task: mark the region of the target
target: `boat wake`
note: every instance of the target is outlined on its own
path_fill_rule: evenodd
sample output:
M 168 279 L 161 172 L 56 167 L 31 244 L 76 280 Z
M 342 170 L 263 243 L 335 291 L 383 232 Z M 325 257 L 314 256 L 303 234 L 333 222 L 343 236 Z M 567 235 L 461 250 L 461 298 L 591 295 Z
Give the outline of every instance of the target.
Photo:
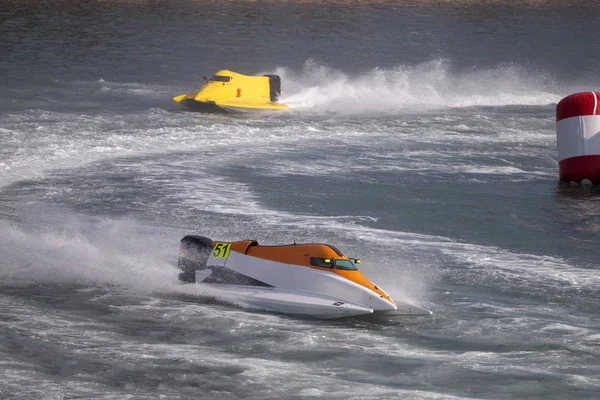
M 558 102 L 562 98 L 563 92 L 558 91 L 552 77 L 511 64 L 502 65 L 490 70 L 475 70 L 459 73 L 452 71 L 452 64 L 447 60 L 438 59 L 414 66 L 401 65 L 391 69 L 377 68 L 354 75 L 319 64 L 312 60 L 308 60 L 299 73 L 287 68 L 279 67 L 275 71 L 282 79 L 282 92 L 281 101 L 297 110 L 308 109 L 316 109 L 326 112 L 335 112 L 353 114 L 376 111 L 385 112 L 408 110 L 412 113 L 416 110 L 486 106 L 511 106 L 515 105 L 542 106 Z

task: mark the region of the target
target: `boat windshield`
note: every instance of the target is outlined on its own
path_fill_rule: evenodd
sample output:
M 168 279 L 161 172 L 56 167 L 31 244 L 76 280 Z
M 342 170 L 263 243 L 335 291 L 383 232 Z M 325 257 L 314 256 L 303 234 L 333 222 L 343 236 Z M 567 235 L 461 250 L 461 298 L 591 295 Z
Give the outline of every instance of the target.
M 311 265 L 324 268 L 333 268 L 333 264 L 330 259 L 311 257 L 310 260 Z
M 225 76 L 213 75 L 210 79 L 210 81 L 221 82 L 229 82 L 231 78 L 229 76 Z
M 335 260 L 335 263 L 336 269 L 345 270 L 358 270 L 358 269 L 351 260 Z

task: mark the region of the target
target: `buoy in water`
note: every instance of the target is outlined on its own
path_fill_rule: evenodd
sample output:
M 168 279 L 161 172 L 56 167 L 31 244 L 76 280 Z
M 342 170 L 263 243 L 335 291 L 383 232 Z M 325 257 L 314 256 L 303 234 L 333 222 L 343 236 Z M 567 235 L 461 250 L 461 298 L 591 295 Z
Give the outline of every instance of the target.
M 556 121 L 557 149 L 559 165 L 559 181 L 587 185 L 591 184 L 596 185 L 600 184 L 600 92 L 579 92 L 563 98 L 556 106 Z

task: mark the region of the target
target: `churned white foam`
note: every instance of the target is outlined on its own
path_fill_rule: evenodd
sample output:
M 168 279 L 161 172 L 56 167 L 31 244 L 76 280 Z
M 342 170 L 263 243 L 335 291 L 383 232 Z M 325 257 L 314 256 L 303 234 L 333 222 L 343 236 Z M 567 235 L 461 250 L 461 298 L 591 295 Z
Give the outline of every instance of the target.
M 394 68 L 377 68 L 354 75 L 308 60 L 299 74 L 287 68 L 279 67 L 275 71 L 282 79 L 282 95 L 280 101 L 297 109 L 314 109 L 354 114 L 369 111 L 381 111 L 386 112 L 407 110 L 455 107 L 523 105 L 545 105 L 558 102 L 564 95 L 557 93 L 552 77 L 511 64 L 500 65 L 492 69 L 461 72 L 453 72 L 450 61 L 442 59 L 437 59 L 414 66 L 400 65 Z
M 39 226 L 29 229 L 15 226 L 5 221 L 0 221 L 0 253 L 5 255 L 0 263 L 0 278 L 5 281 L 50 282 L 98 283 L 151 291 L 171 286 L 176 280 L 176 270 L 173 266 L 173 256 L 176 252 L 179 236 L 171 238 L 155 232 L 152 227 L 146 227 L 130 220 L 93 220 L 71 215 L 62 214 L 56 217 L 60 221 L 54 221 L 51 226 Z
M 588 269 L 575 266 L 559 258 L 538 255 L 513 253 L 499 248 L 467 244 L 453 243 L 455 244 L 439 246 L 438 250 L 443 254 L 459 263 L 470 272 L 466 274 L 472 279 L 479 282 L 495 283 L 500 286 L 508 287 L 537 288 L 536 294 L 565 290 L 596 289 L 600 284 L 600 278 L 595 269 Z M 454 275 L 465 277 L 459 268 L 453 272 Z
M 22 114 L 9 115 L 0 121 L 3 125 L 4 145 L 0 151 L 0 185 L 6 185 L 18 180 L 43 178 L 50 170 L 76 168 L 91 162 L 127 156 L 146 155 L 156 153 L 218 149 L 231 144 L 256 141 L 260 127 L 249 126 L 246 122 L 210 116 L 200 116 L 196 114 L 166 114 L 161 110 L 138 114 L 94 115 L 63 113 L 38 110 L 30 110 Z M 228 155 L 228 150 L 223 150 L 224 155 Z M 261 139 L 267 141 L 267 137 Z
M 73 80 L 66 81 L 59 79 L 54 79 L 53 82 L 57 84 L 64 85 L 74 86 L 78 88 L 84 88 L 88 94 L 93 94 L 97 92 L 104 93 L 112 93 L 140 97 L 163 97 L 170 98 L 174 97 L 173 92 L 173 88 L 169 86 L 154 84 L 144 84 L 136 82 L 112 82 L 101 78 L 93 81 Z

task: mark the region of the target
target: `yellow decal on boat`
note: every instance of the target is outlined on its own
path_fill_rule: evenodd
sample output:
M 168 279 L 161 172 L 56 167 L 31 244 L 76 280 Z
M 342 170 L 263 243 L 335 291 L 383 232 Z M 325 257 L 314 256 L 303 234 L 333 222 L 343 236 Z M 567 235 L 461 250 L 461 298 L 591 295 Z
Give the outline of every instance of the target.
M 229 255 L 230 251 L 231 245 L 230 243 L 216 243 L 213 250 L 212 257 L 214 258 L 218 258 L 227 259 Z

